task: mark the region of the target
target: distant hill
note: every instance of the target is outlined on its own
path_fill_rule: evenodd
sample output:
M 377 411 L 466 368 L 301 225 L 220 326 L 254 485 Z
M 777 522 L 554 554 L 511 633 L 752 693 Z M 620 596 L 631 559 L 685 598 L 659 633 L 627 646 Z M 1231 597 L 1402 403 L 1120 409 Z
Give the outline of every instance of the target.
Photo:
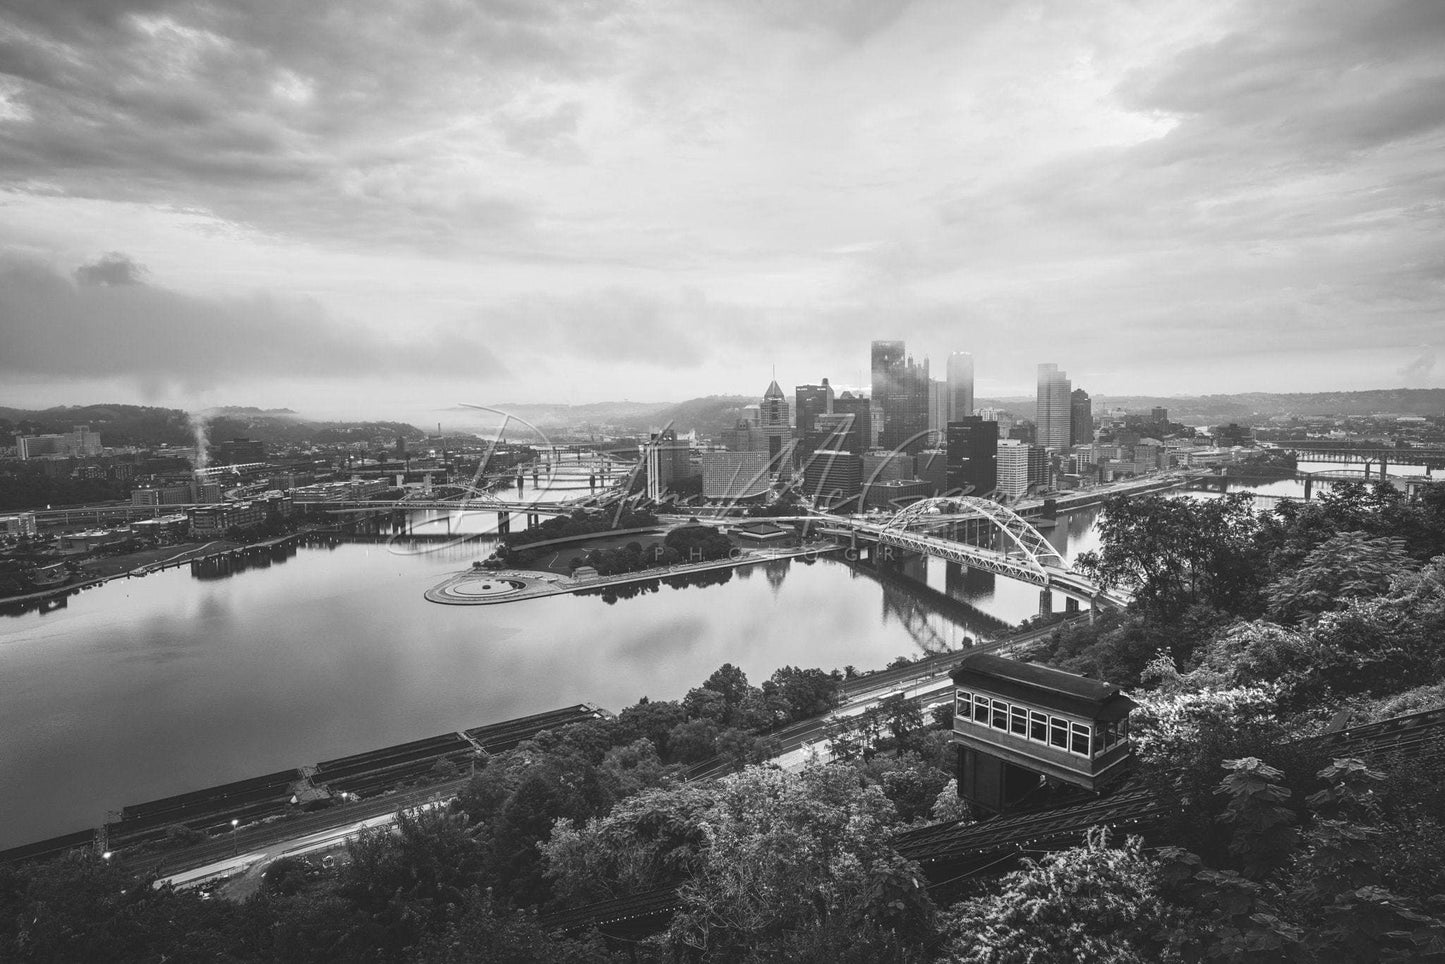
M 179 409 L 128 405 L 90 405 L 31 410 L 0 407 L 0 440 L 16 434 L 43 434 L 67 432 L 77 425 L 88 425 L 100 434 L 104 446 L 191 445 L 194 441 L 194 427 L 191 416 Z M 227 407 L 208 410 L 204 413 L 207 438 L 214 444 L 238 436 L 276 443 L 371 441 L 372 437 L 401 435 L 410 440 L 422 439 L 425 433 L 411 424 L 385 421 L 317 421 L 304 418 L 291 410 Z
M 544 430 L 580 430 L 590 428 L 596 431 L 639 433 L 671 424 L 681 435 L 695 429 L 702 435 L 714 435 L 734 425 L 745 405 L 758 403 L 759 399 L 753 396 L 726 395 L 697 398 L 679 403 L 607 402 L 573 405 L 498 403 L 488 407 L 526 421 Z
M 1116 396 L 1094 393 L 1092 399 L 1095 413 L 1118 407 L 1130 411 L 1145 413 L 1156 407 L 1166 408 L 1172 421 L 1195 425 L 1216 424 L 1243 419 L 1264 418 L 1281 415 L 1315 416 L 1336 415 L 1360 416 L 1384 414 L 1429 416 L 1445 414 L 1445 389 L 1382 389 L 1356 392 L 1215 394 L 1200 396 Z M 997 399 L 976 399 L 976 406 L 1005 408 L 1020 418 L 1034 419 L 1035 399 L 1031 397 L 1010 397 Z

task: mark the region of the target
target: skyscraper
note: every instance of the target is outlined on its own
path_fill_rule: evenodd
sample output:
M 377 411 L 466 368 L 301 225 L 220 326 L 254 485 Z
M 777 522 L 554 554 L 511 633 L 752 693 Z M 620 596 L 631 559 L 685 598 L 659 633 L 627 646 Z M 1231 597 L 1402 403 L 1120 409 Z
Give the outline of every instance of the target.
M 1090 444 L 1094 437 L 1091 397 L 1084 389 L 1075 389 L 1071 395 L 1071 445 Z
M 788 404 L 786 397 L 775 379 L 770 382 L 764 394 L 760 407 L 759 421 L 761 433 L 767 442 L 769 459 L 776 465 L 780 460 L 784 446 L 784 441 L 790 436 L 791 432 Z
M 1071 443 L 1071 385 L 1065 373 L 1059 370 L 1056 364 L 1047 363 L 1038 365 L 1036 426 L 1037 424 L 1037 443 L 1047 450 L 1055 452 L 1067 451 Z
M 974 367 L 973 356 L 966 352 L 953 352 L 948 358 L 946 372 L 948 403 L 947 422 L 958 421 L 974 414 Z
M 930 378 L 928 386 L 928 420 L 929 444 L 936 446 L 944 444 L 946 436 L 946 425 L 950 421 L 949 410 L 950 398 L 945 381 Z
M 883 422 L 880 443 L 882 447 L 915 453 L 926 447 L 927 439 L 930 384 L 927 359 L 919 366 L 909 357 L 905 357 L 905 343 L 898 341 L 874 341 L 872 345 L 872 375 L 873 405 L 880 409 Z
M 860 455 L 867 451 L 871 444 L 873 436 L 870 399 L 845 391 L 833 400 L 833 415 L 845 414 L 852 416 L 851 424 L 847 430 L 847 439 L 841 444 L 827 446 L 829 448 L 843 448 Z
M 997 447 L 997 485 L 999 493 L 1009 499 L 1017 499 L 1026 495 L 1029 487 L 1029 445 L 1021 440 L 999 440 Z
M 834 393 L 828 379 L 823 378 L 821 385 L 800 385 L 795 387 L 795 436 L 804 440 L 814 428 L 814 420 L 817 415 L 831 413 L 833 409 Z
M 905 362 L 905 344 L 901 341 L 873 341 L 871 348 L 871 389 L 873 401 L 880 403 L 895 391 Z
M 998 423 L 975 416 L 950 421 L 947 426 L 947 485 L 949 490 L 969 495 L 986 496 L 992 493 L 998 486 Z

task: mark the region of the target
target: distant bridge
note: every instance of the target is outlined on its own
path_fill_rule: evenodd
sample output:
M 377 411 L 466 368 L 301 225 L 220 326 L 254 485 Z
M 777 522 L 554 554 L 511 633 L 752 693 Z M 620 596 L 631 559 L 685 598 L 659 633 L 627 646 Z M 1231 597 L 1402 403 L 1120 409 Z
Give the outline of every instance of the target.
M 1428 471 L 1435 469 L 1445 469 L 1445 447 L 1427 447 L 1393 448 L 1346 444 L 1336 446 L 1320 441 L 1270 443 L 1273 448 L 1294 453 L 1297 463 L 1334 462 L 1348 464 L 1363 464 L 1367 467 L 1377 465 L 1382 475 L 1388 472 L 1388 465 L 1424 465 Z

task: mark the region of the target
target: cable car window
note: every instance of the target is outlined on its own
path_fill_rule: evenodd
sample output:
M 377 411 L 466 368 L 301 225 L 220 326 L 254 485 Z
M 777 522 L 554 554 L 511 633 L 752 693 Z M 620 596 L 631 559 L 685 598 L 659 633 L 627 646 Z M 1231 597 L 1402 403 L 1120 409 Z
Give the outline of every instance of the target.
M 1062 749 L 1068 749 L 1068 721 L 1060 718 L 1050 717 L 1050 745 Z
M 1008 704 L 1000 700 L 992 700 L 992 727 L 1000 729 L 1007 729 L 1008 708 Z
M 966 723 L 971 720 L 971 706 L 972 698 L 971 694 L 965 691 L 958 691 L 956 699 L 955 716 L 955 720 L 961 720 Z
M 1084 724 L 1072 723 L 1072 739 L 1071 748 L 1072 752 L 1082 755 L 1087 756 L 1089 752 L 1090 734 L 1090 727 Z
M 1030 711 L 1030 731 L 1029 735 L 1031 739 L 1041 742 L 1047 742 L 1048 734 L 1048 723 L 1047 716 L 1042 713 Z
M 979 696 L 975 696 L 973 701 L 974 705 L 973 717 L 976 722 L 986 725 L 988 721 L 989 701 L 986 697 Z
M 1011 722 L 1010 729 L 1012 733 L 1022 736 L 1026 736 L 1028 727 L 1028 712 L 1023 708 L 1015 706 L 1011 708 Z

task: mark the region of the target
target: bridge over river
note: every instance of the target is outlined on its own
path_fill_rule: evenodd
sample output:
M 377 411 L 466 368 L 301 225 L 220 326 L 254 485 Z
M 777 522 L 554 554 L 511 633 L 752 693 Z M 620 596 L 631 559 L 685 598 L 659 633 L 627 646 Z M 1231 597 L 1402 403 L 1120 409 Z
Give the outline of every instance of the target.
M 1086 602 L 1096 608 L 1100 603 L 1123 608 L 1131 599 L 1118 589 L 1106 589 L 1069 567 L 1057 550 L 1026 520 L 1006 506 L 979 497 L 949 496 L 919 500 L 883 521 L 872 518 L 821 513 L 775 520 L 805 522 L 822 534 L 849 539 L 852 548 L 862 542 L 923 554 L 1038 586 L 1044 592 L 1058 591 L 1071 600 Z M 967 533 L 963 539 L 958 536 L 961 529 Z

